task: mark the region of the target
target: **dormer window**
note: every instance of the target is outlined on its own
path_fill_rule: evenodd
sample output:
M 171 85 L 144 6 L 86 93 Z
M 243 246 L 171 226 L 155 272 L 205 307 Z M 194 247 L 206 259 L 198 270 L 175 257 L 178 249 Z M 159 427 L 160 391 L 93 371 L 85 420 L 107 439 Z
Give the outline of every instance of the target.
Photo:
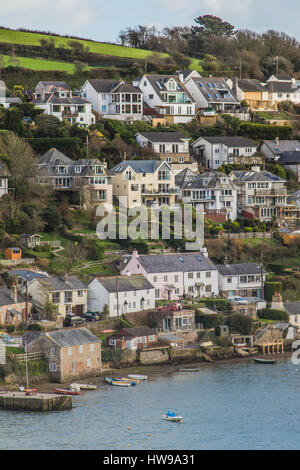
M 58 173 L 62 174 L 66 174 L 67 172 L 67 167 L 65 166 L 59 166 L 58 169 Z
M 75 169 L 75 173 L 78 173 L 76 174 L 81 173 L 81 166 L 76 166 Z
M 172 78 L 170 81 L 169 79 L 168 85 L 168 89 L 171 90 L 175 90 L 176 88 L 176 83 Z

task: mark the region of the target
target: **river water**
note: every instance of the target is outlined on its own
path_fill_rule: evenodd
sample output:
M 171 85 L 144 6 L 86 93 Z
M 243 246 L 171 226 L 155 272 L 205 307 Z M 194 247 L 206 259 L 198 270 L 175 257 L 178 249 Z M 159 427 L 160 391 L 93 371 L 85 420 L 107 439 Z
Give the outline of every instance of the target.
M 200 372 L 190 373 L 174 372 L 162 377 L 155 376 L 146 383 L 141 383 L 135 387 L 123 388 L 114 387 L 104 384 L 97 391 L 85 392 L 80 396 L 74 398 L 74 407 L 71 411 L 43 413 L 25 413 L 0 411 L 0 449 L 58 449 L 62 450 L 81 449 L 111 450 L 122 449 L 165 450 L 230 449 L 300 449 L 300 366 L 295 366 L 289 358 L 274 365 L 259 365 L 251 362 L 243 363 L 230 363 L 215 365 L 201 365 Z M 184 416 L 182 424 L 163 421 L 161 417 L 168 409 Z

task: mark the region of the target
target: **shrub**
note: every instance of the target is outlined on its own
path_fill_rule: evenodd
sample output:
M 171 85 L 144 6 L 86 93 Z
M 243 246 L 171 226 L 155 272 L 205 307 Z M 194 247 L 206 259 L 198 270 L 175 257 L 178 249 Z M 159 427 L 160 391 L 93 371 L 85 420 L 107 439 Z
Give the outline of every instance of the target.
M 196 314 L 195 319 L 196 323 L 203 324 L 203 328 L 205 329 L 212 328 L 216 328 L 224 323 L 224 316 L 222 315 L 214 315 L 206 314 L 202 313 L 197 310 L 196 309 Z
M 29 324 L 27 328 L 28 331 L 42 331 L 42 328 L 40 324 L 36 323 L 31 323 L 33 324 Z
M 264 294 L 265 300 L 270 301 L 272 301 L 272 298 L 276 291 L 282 293 L 283 289 L 283 285 L 282 282 L 277 282 L 265 281 L 264 288 Z
M 6 328 L 5 328 L 8 333 L 13 333 L 15 330 L 15 326 L 13 325 L 7 325 Z
M 285 311 L 273 309 L 266 308 L 261 310 L 258 313 L 259 318 L 267 319 L 270 320 L 285 321 L 289 321 L 289 316 L 287 312 Z
M 231 332 L 237 332 L 241 334 L 248 335 L 252 334 L 252 322 L 250 318 L 250 317 L 240 314 L 233 314 L 229 316 L 228 316 L 226 320 L 226 323 L 229 327 Z

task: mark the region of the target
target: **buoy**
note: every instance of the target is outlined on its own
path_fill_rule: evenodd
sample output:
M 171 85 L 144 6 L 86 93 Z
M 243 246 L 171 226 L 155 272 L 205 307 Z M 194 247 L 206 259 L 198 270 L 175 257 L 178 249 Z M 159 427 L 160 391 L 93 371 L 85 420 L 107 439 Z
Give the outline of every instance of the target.
M 128 426 L 128 430 L 132 429 L 130 428 L 132 427 Z
M 152 435 L 149 433 L 146 435 L 150 437 Z
M 130 447 L 130 444 L 127 444 L 127 447 Z

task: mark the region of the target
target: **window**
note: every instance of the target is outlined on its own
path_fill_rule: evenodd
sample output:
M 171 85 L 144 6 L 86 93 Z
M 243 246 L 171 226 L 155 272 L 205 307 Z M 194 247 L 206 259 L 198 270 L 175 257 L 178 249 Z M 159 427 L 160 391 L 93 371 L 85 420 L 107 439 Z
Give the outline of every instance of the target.
M 58 292 L 53 292 L 52 295 L 52 299 L 53 303 L 57 304 L 60 303 L 60 293 Z
M 49 366 L 49 371 L 51 372 L 55 372 L 57 371 L 57 367 L 56 363 L 50 363 Z
M 54 356 L 55 354 L 55 348 L 50 348 L 50 356 Z
M 81 344 L 79 347 L 79 353 L 82 354 L 83 352 L 83 347 Z
M 205 288 L 205 292 L 210 293 L 211 291 L 211 285 L 206 285 Z
M 164 282 L 168 282 L 168 276 L 164 276 Z
M 180 290 L 178 289 L 180 288 L 176 288 L 175 290 L 175 294 L 178 295 L 179 295 Z
M 155 289 L 155 298 L 159 298 L 160 296 L 160 290 L 159 289 Z
M 94 344 L 90 344 L 90 352 L 94 352 L 95 348 L 95 345 Z
M 180 162 L 178 163 L 184 163 L 184 157 L 179 157 L 178 161 Z
M 150 98 L 151 100 L 154 98 L 153 94 L 150 94 L 149 96 L 149 100 Z
M 193 273 L 188 273 L 188 279 L 193 279 L 194 276 Z
M 206 272 L 206 278 L 211 278 L 211 272 Z
M 179 276 L 177 275 L 175 275 L 175 283 L 178 283 L 179 281 Z
M 91 359 L 87 359 L 87 367 L 91 367 Z
M 72 303 L 72 291 L 68 291 L 64 293 L 65 304 L 66 303 Z
M 159 152 L 161 153 L 165 153 L 165 145 L 163 144 L 161 145 L 159 145 Z
M 227 279 L 227 283 L 232 283 L 232 277 L 228 277 Z
M 72 347 L 68 347 L 68 355 L 71 356 L 72 354 Z
M 83 292 L 84 291 L 81 290 L 77 291 L 78 298 L 79 297 L 83 297 Z
M 102 111 L 106 111 L 106 107 L 107 109 L 106 105 L 102 105 Z

